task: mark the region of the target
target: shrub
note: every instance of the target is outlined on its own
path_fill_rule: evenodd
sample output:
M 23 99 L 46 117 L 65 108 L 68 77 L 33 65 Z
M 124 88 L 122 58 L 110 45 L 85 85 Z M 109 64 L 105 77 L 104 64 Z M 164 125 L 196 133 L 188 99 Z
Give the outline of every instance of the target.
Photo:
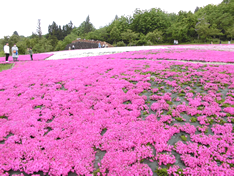
M 127 45 L 122 41 L 118 41 L 120 42 L 116 42 L 118 43 L 116 44 L 118 47 L 125 46 Z

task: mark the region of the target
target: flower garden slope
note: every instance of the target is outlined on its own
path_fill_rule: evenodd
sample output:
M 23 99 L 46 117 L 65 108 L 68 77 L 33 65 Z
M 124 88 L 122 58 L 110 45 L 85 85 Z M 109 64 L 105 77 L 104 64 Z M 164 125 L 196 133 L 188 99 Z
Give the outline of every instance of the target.
M 112 59 L 110 58 L 127 59 L 138 59 L 163 60 L 176 60 L 189 61 L 210 62 L 230 63 L 234 63 L 234 52 L 224 51 L 205 50 L 201 50 L 182 48 L 175 48 L 171 49 L 164 49 L 146 50 L 127 52 L 114 54 L 103 56 L 101 57 Z
M 49 57 L 53 55 L 54 54 L 33 54 L 33 60 L 36 61 L 44 60 Z M 31 61 L 30 55 L 19 55 L 18 60 L 21 61 Z M 5 57 L 0 57 L 0 63 L 3 62 L 5 62 Z M 11 62 L 13 62 L 13 58 L 10 56 L 8 60 Z
M 0 73 L 0 95 L 1 99 L 0 106 L 0 174 L 6 174 L 11 170 L 19 170 L 31 174 L 41 171 L 50 175 L 66 175 L 70 172 L 74 172 L 80 175 L 90 175 L 97 173 L 105 175 L 153 175 L 154 170 L 147 164 L 154 163 L 160 166 L 156 172 L 161 172 L 162 168 L 169 174 L 200 175 L 233 175 L 234 171 L 233 123 L 234 115 L 234 65 L 218 66 L 176 62 L 140 60 L 106 59 L 98 57 L 80 59 L 19 63 L 12 69 Z M 94 168 L 95 155 L 98 151 L 102 151 L 106 154 L 98 165 L 99 169 Z M 183 136 L 183 140 L 172 141 L 175 135 Z

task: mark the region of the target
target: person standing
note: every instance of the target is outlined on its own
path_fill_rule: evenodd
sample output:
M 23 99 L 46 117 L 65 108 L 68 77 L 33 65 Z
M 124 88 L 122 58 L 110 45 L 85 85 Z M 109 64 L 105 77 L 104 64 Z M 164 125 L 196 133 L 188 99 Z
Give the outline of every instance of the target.
M 28 51 L 31 58 L 32 61 L 33 59 L 33 52 L 31 46 Z
M 72 47 L 73 51 L 75 48 L 74 44 Z
M 8 60 L 10 52 L 9 43 L 5 43 L 7 44 L 4 46 L 4 52 L 6 56 L 6 62 L 10 62 Z
M 16 60 L 17 62 L 18 54 L 18 48 L 15 43 L 14 46 L 12 48 L 12 55 L 14 63 Z
M 99 42 L 98 44 L 98 48 L 101 48 L 101 44 Z

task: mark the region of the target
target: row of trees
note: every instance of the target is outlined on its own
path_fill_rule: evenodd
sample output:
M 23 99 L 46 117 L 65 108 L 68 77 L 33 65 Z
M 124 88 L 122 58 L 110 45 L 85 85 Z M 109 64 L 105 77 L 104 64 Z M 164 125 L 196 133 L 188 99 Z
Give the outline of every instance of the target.
M 181 11 L 177 14 L 173 13 L 167 13 L 159 8 L 153 8 L 149 10 L 142 10 L 136 9 L 132 16 L 120 16 L 122 17 L 115 16 L 112 22 L 105 26 L 98 29 L 95 29 L 88 16 L 78 27 L 75 27 L 71 21 L 67 24 L 63 26 L 58 25 L 54 22 L 48 26 L 48 32 L 46 35 L 42 35 L 39 19 L 38 22 L 37 32 L 28 37 L 21 36 L 20 37 L 16 31 L 12 36 L 6 36 L 2 39 L 0 39 L 1 50 L 7 41 L 12 46 L 15 42 L 19 48 L 19 53 L 24 54 L 27 47 L 33 47 L 33 52 L 45 52 L 55 50 L 64 50 L 67 45 L 77 38 L 98 40 L 105 41 L 112 44 L 120 46 L 131 45 L 150 45 L 168 43 L 172 44 L 173 40 L 177 40 L 181 43 L 197 43 L 224 40 L 232 40 L 234 36 L 234 0 L 223 0 L 223 2 L 218 5 L 208 5 L 204 7 L 196 7 L 194 13 L 190 12 Z M 0 51 L 0 54 L 4 51 L 0 50 Z
M 77 34 L 83 37 L 89 39 L 104 40 L 111 43 L 134 45 L 148 45 L 160 43 L 173 43 L 173 40 L 179 40 L 180 43 L 197 43 L 224 40 L 232 40 L 234 36 L 234 0 L 225 0 L 218 5 L 208 5 L 201 8 L 196 6 L 194 13 L 181 11 L 177 14 L 173 13 L 166 13 L 159 8 L 155 8 L 148 10 L 142 10 L 136 9 L 132 16 L 122 16 L 118 19 L 117 15 L 114 20 L 108 25 L 97 30 L 87 33 Z

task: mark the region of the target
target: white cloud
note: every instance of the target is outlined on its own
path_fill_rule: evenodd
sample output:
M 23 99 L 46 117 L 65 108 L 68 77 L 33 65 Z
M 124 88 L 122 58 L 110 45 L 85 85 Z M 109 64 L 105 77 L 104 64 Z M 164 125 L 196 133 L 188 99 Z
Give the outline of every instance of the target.
M 194 12 L 196 6 L 202 7 L 209 4 L 218 4 L 222 2 L 222 0 L 200 0 L 196 1 L 182 0 L 163 0 L 165 1 L 151 0 L 138 1 L 128 0 L 116 0 L 112 1 L 108 0 L 90 0 L 86 1 L 70 0 L 65 1 L 59 0 L 42 0 L 38 1 L 32 0 L 13 0 L 9 1 L 0 2 L 1 8 L 0 12 L 1 20 L 0 34 L 0 38 L 7 35 L 12 35 L 15 30 L 21 35 L 28 36 L 32 34 L 32 32 L 36 32 L 37 22 L 38 19 L 41 19 L 42 33 L 44 34 L 48 33 L 48 26 L 54 21 L 59 25 L 64 25 L 72 21 L 75 26 L 79 26 L 86 18 L 89 14 L 91 21 L 96 28 L 107 25 L 114 19 L 115 15 L 121 16 L 124 15 L 132 15 L 135 9 L 139 8 L 142 10 L 154 8 L 160 8 L 165 11 L 169 13 L 177 13 L 181 10 L 186 11 L 190 11 Z

